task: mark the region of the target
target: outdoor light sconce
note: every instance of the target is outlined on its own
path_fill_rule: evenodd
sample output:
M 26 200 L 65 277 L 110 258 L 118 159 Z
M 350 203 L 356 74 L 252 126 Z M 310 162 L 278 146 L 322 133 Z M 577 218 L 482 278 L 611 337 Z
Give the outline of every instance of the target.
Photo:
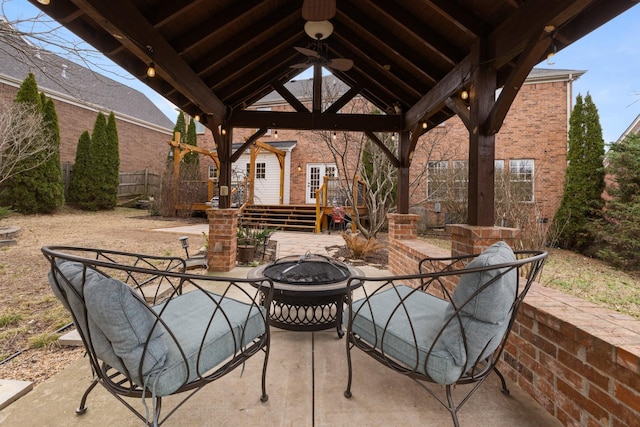
M 301 172 L 302 171 L 302 167 L 301 164 L 298 164 L 297 169 L 298 172 Z
M 179 238 L 179 240 L 181 244 L 183 249 L 185 250 L 187 260 L 189 257 L 188 250 L 189 244 L 188 240 L 189 240 L 188 236 L 183 236 Z

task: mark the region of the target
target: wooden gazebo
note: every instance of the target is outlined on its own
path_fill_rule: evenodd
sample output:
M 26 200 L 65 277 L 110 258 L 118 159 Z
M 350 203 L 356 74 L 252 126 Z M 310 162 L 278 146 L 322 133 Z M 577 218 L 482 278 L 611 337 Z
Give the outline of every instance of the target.
M 363 131 L 376 142 L 375 132 L 398 132 L 400 136 L 398 155 L 386 152 L 398 170 L 398 213 L 409 213 L 409 166 L 418 137 L 454 115 L 459 116 L 469 131 L 468 226 L 494 226 L 494 138 L 524 80 L 535 65 L 638 3 L 632 0 L 398 0 L 250 0 L 239 2 L 233 0 L 168 2 L 157 0 L 51 0 L 49 5 L 29 1 L 67 27 L 190 115 L 199 115 L 203 124 L 213 132 L 220 164 L 220 208 L 229 207 L 228 190 L 231 178 L 231 162 L 242 153 L 232 152 L 233 128 L 258 128 L 248 142 L 257 139 L 270 128 Z M 285 89 L 284 84 L 301 72 L 306 64 L 314 68 L 313 102 L 310 110 Z M 323 109 L 320 72 L 324 65 L 351 88 L 340 99 Z M 248 109 L 255 102 L 275 89 L 294 108 L 294 112 L 257 111 Z M 340 113 L 340 109 L 356 95 L 364 97 L 387 115 L 366 116 Z M 148 67 L 153 66 L 156 75 L 148 77 Z

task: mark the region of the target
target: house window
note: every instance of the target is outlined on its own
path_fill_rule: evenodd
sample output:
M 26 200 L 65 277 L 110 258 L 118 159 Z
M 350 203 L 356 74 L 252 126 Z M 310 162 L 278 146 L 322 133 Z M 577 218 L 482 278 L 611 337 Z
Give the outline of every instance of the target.
M 530 159 L 513 159 L 515 160 L 510 160 L 509 173 L 511 193 L 515 200 L 524 201 L 534 201 L 534 195 L 533 181 L 534 177 L 534 160 Z
M 264 163 L 256 163 L 256 167 L 255 176 L 256 179 L 265 179 L 266 177 L 266 163 L 262 162 Z
M 214 164 L 208 166 L 208 179 L 213 181 L 214 182 L 218 182 L 218 173 L 217 166 Z
M 443 200 L 446 198 L 447 190 L 447 177 L 448 161 L 429 161 L 427 165 L 427 198 L 430 200 Z
M 455 200 L 461 201 L 467 199 L 468 185 L 468 168 L 467 161 L 453 161 L 453 195 Z

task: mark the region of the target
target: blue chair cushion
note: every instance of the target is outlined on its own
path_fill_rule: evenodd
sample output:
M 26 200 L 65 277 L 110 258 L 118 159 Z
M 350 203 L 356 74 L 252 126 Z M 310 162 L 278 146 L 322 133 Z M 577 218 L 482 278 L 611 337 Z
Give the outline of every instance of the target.
M 148 387 L 158 396 L 169 395 L 184 384 L 195 379 L 236 355 L 251 342 L 265 333 L 266 313 L 264 308 L 242 302 L 212 293 L 196 290 L 155 306 L 154 310 L 160 314 L 168 329 L 174 336 L 165 335 L 165 339 L 168 349 L 166 361 L 162 369 L 151 374 L 148 379 Z
M 397 285 L 366 299 L 361 299 L 353 303 L 354 317 L 352 331 L 387 356 L 409 369 L 426 375 L 439 384 L 453 384 L 463 373 L 462 368 L 454 363 L 454 359 L 444 344 L 443 337 L 437 335 L 442 331 L 449 302 L 404 285 Z M 348 325 L 349 313 L 346 309 L 343 322 Z
M 133 289 L 117 279 L 107 277 L 97 273 L 87 280 L 85 286 L 85 301 L 89 318 L 100 328 L 111 344 L 114 352 L 121 360 L 135 383 L 142 386 L 145 377 L 161 369 L 164 365 L 166 359 L 167 349 L 164 338 L 165 330 L 162 324 L 158 323 L 154 314 L 144 300 Z
M 95 352 L 97 357 L 122 372 L 124 368 L 107 337 L 91 318 L 85 315 L 84 292 L 84 283 L 93 280 L 103 275 L 87 267 L 86 271 L 81 263 L 60 259 L 56 259 L 56 265 L 60 271 L 60 275 L 49 270 L 48 279 L 52 290 L 58 299 L 62 302 L 63 306 L 75 316 L 75 326 Z M 61 289 L 56 285 L 56 281 L 60 285 Z
M 452 304 L 446 309 L 445 318 L 449 319 L 455 315 L 456 307 L 460 309 L 459 319 L 452 319 L 445 328 L 444 341 L 446 347 L 454 358 L 458 366 L 472 365 L 488 356 L 497 348 L 508 326 L 512 305 L 516 299 L 517 276 L 517 269 L 513 269 L 504 274 L 505 268 L 462 275 L 452 297 Z M 465 269 L 515 262 L 516 258 L 510 247 L 504 242 L 497 242 L 488 248 L 469 263 Z M 475 296 L 473 295 L 486 284 L 494 279 L 496 280 Z
M 65 289 L 69 305 L 54 285 L 52 273 L 49 278 L 54 292 L 67 308 L 75 312 L 84 335 L 89 331 L 90 341 L 98 358 L 122 372 L 128 372 L 134 382 L 151 390 L 158 396 L 170 395 L 184 384 L 193 380 L 236 355 L 251 342 L 265 333 L 266 312 L 264 308 L 199 290 L 190 292 L 151 308 L 127 285 L 115 279 L 111 279 L 88 267 L 83 274 L 84 267 L 79 263 L 60 260 L 58 264 L 61 272 L 84 299 L 84 303 L 69 290 Z M 68 284 L 59 277 L 62 288 L 68 288 Z M 139 373 L 141 359 L 143 363 L 141 379 Z M 155 313 L 159 315 L 163 323 L 157 322 Z M 85 304 L 88 315 L 85 317 Z

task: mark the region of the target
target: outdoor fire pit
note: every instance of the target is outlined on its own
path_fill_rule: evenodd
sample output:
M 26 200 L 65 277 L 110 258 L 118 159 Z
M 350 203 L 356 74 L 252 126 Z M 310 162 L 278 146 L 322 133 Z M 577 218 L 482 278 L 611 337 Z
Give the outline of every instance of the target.
M 251 269 L 248 273 L 248 278 L 269 277 L 274 283 L 274 297 L 269 312 L 270 321 L 272 325 L 282 329 L 302 331 L 311 331 L 322 330 L 336 327 L 339 336 L 343 337 L 342 326 L 342 319 L 343 307 L 347 291 L 346 284 L 351 276 L 362 276 L 362 271 L 326 256 L 308 253 L 304 255 L 284 257 L 270 263 Z M 361 281 L 351 285 L 362 286 Z

